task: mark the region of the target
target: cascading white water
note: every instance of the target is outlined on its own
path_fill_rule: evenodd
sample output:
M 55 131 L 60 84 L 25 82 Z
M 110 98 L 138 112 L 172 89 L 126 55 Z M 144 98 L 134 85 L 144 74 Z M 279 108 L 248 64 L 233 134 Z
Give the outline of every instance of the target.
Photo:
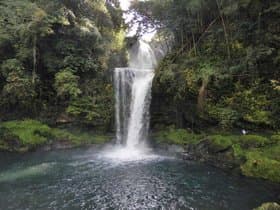
M 142 144 L 144 144 L 148 134 L 149 124 L 149 110 L 151 98 L 151 92 L 152 82 L 154 75 L 154 68 L 156 65 L 156 58 L 152 49 L 146 42 L 139 40 L 132 48 L 129 53 L 129 67 L 125 68 L 116 68 L 114 74 L 114 79 L 116 103 L 115 107 L 116 111 L 116 138 L 118 144 L 122 144 L 131 149 L 137 147 Z

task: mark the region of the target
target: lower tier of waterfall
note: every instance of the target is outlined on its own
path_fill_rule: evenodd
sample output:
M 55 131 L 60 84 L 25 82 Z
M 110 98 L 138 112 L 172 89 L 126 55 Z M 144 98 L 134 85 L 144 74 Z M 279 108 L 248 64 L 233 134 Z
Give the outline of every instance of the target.
M 151 99 L 151 92 L 152 82 L 154 75 L 153 69 L 143 69 L 131 68 L 116 68 L 114 72 L 114 77 L 115 95 L 116 101 L 115 105 L 116 113 L 116 135 L 117 143 L 125 145 L 127 147 L 132 148 L 137 146 L 140 144 L 144 144 L 148 134 L 149 126 L 149 110 Z

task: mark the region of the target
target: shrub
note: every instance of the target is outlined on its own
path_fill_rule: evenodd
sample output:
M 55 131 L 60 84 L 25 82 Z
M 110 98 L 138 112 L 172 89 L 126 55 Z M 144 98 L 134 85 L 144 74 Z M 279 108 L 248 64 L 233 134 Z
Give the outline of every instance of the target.
M 237 120 L 239 120 L 240 117 L 238 113 L 234 110 L 230 108 L 225 108 L 213 106 L 208 105 L 207 108 L 207 113 L 209 117 L 218 122 L 220 126 L 224 129 L 229 128 L 231 128 Z
M 78 84 L 79 78 L 78 76 L 74 75 L 73 71 L 69 68 L 66 68 L 55 74 L 55 82 L 54 86 L 57 92 L 57 95 L 62 98 L 68 98 L 66 97 L 74 98 L 80 95 L 81 93 L 81 91 Z

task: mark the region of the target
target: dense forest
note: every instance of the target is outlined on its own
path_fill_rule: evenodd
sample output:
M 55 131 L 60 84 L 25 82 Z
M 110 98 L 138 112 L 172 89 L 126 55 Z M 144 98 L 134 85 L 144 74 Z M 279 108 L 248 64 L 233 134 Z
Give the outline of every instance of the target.
M 0 31 L 0 92 L 1 96 L 0 107 L 0 120 L 31 118 L 43 119 L 54 123 L 61 115 L 63 121 L 75 121 L 92 126 L 101 127 L 105 129 L 112 125 L 113 107 L 113 93 L 110 70 L 118 64 L 125 65 L 126 61 L 126 54 L 124 43 L 125 29 L 122 17 L 122 12 L 118 4 L 108 1 L 77 1 L 67 0 L 63 1 L 57 0 L 46 1 L 38 0 L 9 0 L 0 2 L 0 22 L 1 26 Z

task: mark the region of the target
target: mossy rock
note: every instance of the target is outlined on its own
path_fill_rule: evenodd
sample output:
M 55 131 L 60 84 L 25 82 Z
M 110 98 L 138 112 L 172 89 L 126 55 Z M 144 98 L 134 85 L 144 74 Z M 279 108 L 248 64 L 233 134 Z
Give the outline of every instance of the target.
M 243 147 L 241 148 L 248 148 L 246 149 L 253 148 L 257 148 L 262 147 L 269 144 L 270 142 L 268 138 L 262 136 L 256 135 L 242 135 L 244 136 L 240 136 L 239 140 L 239 144 Z
M 10 121 L 2 123 L 0 129 L 0 150 L 6 151 L 10 151 L 25 152 L 36 148 L 40 146 L 45 145 L 52 144 L 56 142 L 65 142 L 70 144 L 74 146 L 86 145 L 91 144 L 100 144 L 105 143 L 111 140 L 111 136 L 99 135 L 93 135 L 85 132 L 73 133 L 67 130 L 52 128 L 47 125 L 35 120 L 28 119 L 21 121 Z
M 253 209 L 256 210 L 280 210 L 280 205 L 277 203 L 266 203 L 262 204 L 260 207 Z
M 240 160 L 244 160 L 245 162 L 246 158 L 246 152 L 248 152 L 243 149 L 242 148 L 239 144 L 236 144 L 232 145 L 232 146 L 234 153 L 235 158 L 239 159 Z
M 33 146 L 41 145 L 47 142 L 48 138 L 45 136 L 51 135 L 51 128 L 48 126 L 38 121 L 34 120 L 31 120 L 27 119 L 29 120 L 17 121 L 12 121 L 6 122 L 2 124 L 5 128 L 10 130 L 10 131 L 13 135 L 18 137 L 22 145 L 26 145 Z
M 21 144 L 20 141 L 17 136 L 13 135 L 11 131 L 9 129 L 2 127 L 0 127 L 0 151 L 8 151 L 13 152 L 11 151 L 16 151 L 20 148 Z
M 270 159 L 261 155 L 261 153 L 255 152 L 249 152 L 247 155 L 247 161 L 242 165 L 241 166 L 241 170 L 244 175 L 251 177 L 255 177 L 260 178 L 267 179 L 274 182 L 280 182 L 280 161 Z
M 210 147 L 209 145 L 211 151 L 218 152 L 223 151 L 229 149 L 233 144 L 233 137 L 231 136 L 215 135 L 211 135 L 213 136 L 209 136 L 210 142 L 211 142 Z
M 103 144 L 108 142 L 112 140 L 112 136 L 99 134 L 93 134 L 86 132 L 73 129 L 70 130 L 72 131 L 67 130 L 54 128 L 52 132 L 55 136 L 57 141 L 69 141 L 75 145 L 79 146 L 79 145 L 98 144 Z

